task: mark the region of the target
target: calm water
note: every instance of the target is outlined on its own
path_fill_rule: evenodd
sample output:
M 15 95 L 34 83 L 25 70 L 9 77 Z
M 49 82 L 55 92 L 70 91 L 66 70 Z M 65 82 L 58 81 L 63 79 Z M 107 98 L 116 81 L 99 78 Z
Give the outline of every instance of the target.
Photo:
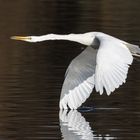
M 13 35 L 40 35 L 50 33 L 82 33 L 90 31 L 101 31 L 115 36 L 132 43 L 140 45 L 140 1 L 124 0 L 69 0 L 19 0 L 21 1 L 13 0 L 0 0 L 0 140 L 47 140 L 56 139 L 73 140 L 110 140 L 114 139 L 131 140 L 140 140 L 140 61 L 134 61 L 134 62 L 129 71 L 129 75 L 126 83 L 118 89 L 110 96 L 105 95 L 101 96 L 94 91 L 90 97 L 82 106 L 78 111 L 72 111 L 68 112 L 64 111 L 59 111 L 59 98 L 66 68 L 72 59 L 81 52 L 84 46 L 73 42 L 61 41 L 45 42 L 33 44 L 10 40 L 9 37 Z

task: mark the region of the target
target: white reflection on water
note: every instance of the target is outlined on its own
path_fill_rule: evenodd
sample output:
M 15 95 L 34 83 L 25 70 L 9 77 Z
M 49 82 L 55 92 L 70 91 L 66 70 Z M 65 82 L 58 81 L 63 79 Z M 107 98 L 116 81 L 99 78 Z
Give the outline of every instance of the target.
M 103 140 L 108 140 L 117 139 L 113 137 L 112 137 L 108 134 L 107 134 L 103 136 L 100 134 L 94 134 L 94 132 L 91 128 L 89 124 L 81 114 L 81 113 L 76 110 L 69 110 L 71 111 L 65 110 L 60 110 L 59 115 L 61 131 L 63 139 L 64 140 L 100 140 L 105 139 Z

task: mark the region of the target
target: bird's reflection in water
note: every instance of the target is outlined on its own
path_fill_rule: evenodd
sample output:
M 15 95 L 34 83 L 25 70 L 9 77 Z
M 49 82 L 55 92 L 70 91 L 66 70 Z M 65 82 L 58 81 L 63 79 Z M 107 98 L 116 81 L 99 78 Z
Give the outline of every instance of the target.
M 107 140 L 111 140 L 116 138 L 112 137 L 108 134 L 104 135 L 104 136 L 101 134 L 94 134 L 94 132 L 91 128 L 89 124 L 81 114 L 81 113 L 76 110 L 69 110 L 71 111 L 65 110 L 60 110 L 59 114 L 60 124 L 61 131 L 63 139 L 64 140 L 103 140 L 101 139 Z

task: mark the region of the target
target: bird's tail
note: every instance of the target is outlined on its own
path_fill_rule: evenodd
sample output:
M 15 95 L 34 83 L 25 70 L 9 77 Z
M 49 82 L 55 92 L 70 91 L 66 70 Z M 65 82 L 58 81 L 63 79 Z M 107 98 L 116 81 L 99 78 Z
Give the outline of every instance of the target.
M 128 43 L 126 45 L 132 54 L 133 56 L 140 57 L 140 49 L 138 45 L 135 45 Z

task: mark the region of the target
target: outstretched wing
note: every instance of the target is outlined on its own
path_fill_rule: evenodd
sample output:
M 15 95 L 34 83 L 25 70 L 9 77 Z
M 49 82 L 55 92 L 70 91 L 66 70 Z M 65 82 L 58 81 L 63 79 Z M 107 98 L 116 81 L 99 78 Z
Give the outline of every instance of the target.
M 126 45 L 119 40 L 115 38 L 106 35 L 102 37 L 96 37 L 99 41 L 100 45 L 98 51 L 94 49 L 93 50 L 94 46 L 88 47 L 78 56 L 73 60 L 67 70 L 66 75 L 61 94 L 60 103 L 60 109 L 67 109 L 68 105 L 71 109 L 76 109 L 88 98 L 94 87 L 95 84 L 95 87 L 96 91 L 100 93 L 102 96 L 104 88 L 106 90 L 107 94 L 108 95 L 125 82 L 127 75 L 129 67 L 132 63 L 133 59 L 132 55 Z
M 71 109 L 76 109 L 88 98 L 94 87 L 94 78 L 96 61 L 96 57 L 97 51 L 95 50 L 91 47 L 87 47 L 83 52 L 74 59 L 73 60 L 70 64 L 66 72 L 66 75 L 62 89 L 60 100 L 60 109 L 67 109 L 68 105 Z
M 114 38 L 108 39 L 110 38 L 99 38 L 100 42 L 100 46 L 98 51 L 96 61 L 97 61 L 95 73 L 95 87 L 97 92 L 100 92 L 100 94 L 103 94 L 103 89 L 104 87 L 108 95 L 109 95 L 117 88 L 124 83 L 127 77 L 128 70 L 133 60 L 133 58 L 129 50 L 126 46 L 126 45 Z

